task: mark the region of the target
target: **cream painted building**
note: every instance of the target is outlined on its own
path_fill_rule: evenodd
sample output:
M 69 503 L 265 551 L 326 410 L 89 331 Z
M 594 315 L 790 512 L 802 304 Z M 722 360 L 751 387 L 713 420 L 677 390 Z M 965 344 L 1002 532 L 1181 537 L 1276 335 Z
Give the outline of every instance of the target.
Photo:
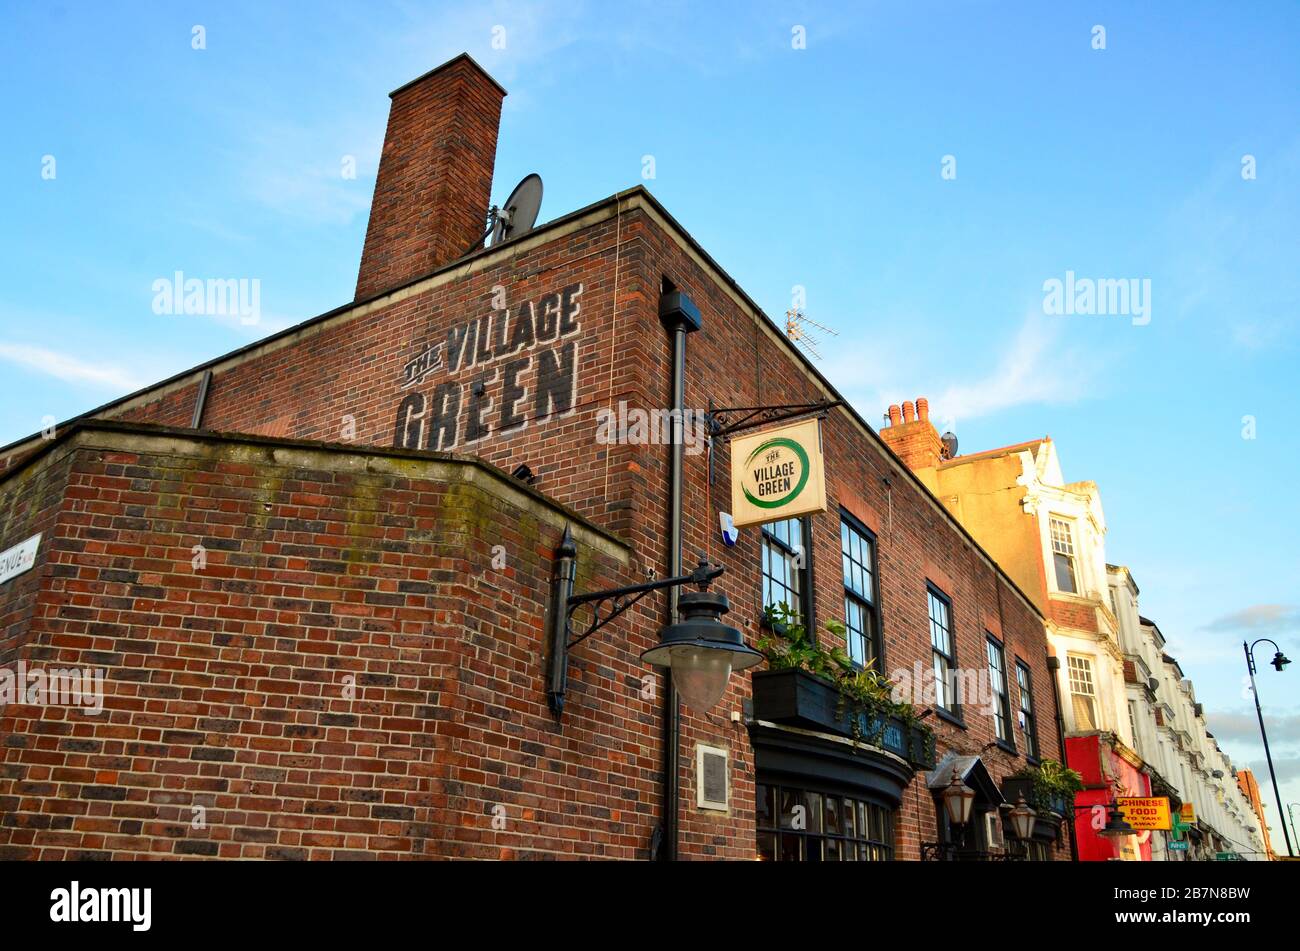
M 1056 664 L 1067 764 L 1082 774 L 1088 787 L 1075 803 L 1103 807 L 1119 796 L 1149 796 L 1149 783 L 1138 753 L 1129 716 L 1119 625 L 1111 603 L 1105 546 L 1106 522 L 1098 487 L 1092 481 L 1066 482 L 1054 442 L 1048 437 L 993 450 L 956 456 L 928 422 L 928 405 L 918 399 L 915 410 L 910 404 L 890 408 L 890 425 L 880 432 L 889 445 L 1038 605 L 1046 619 L 1045 639 Z M 1110 839 L 1098 835 L 1089 809 L 1076 816 L 1076 834 L 1082 860 L 1148 859 L 1151 851 L 1131 838 Z
M 1236 779 L 1236 771 L 1208 730 L 1192 684 L 1165 650 L 1165 640 L 1156 624 L 1140 616 L 1138 587 L 1127 567 L 1108 564 L 1105 551 L 1106 521 L 1098 487 L 1091 481 L 1066 482 L 1054 442 L 1048 437 L 988 451 L 957 456 L 955 441 L 942 439 L 929 422 L 926 400 L 891 407 L 881 436 L 1037 605 L 1047 619 L 1045 634 L 1050 654 L 1055 658 L 1067 764 L 1082 773 L 1087 787 L 1075 804 L 1104 805 L 1117 796 L 1167 796 L 1178 804 L 1191 803 L 1196 813 L 1188 854 L 1169 849 L 1170 836 L 1162 832 L 1110 839 L 1096 835 L 1086 809 L 1075 818 L 1081 859 L 1213 859 L 1219 852 L 1235 852 L 1248 859 L 1266 856 L 1258 818 Z
M 1165 638 L 1157 625 L 1139 613 L 1139 589 L 1127 566 L 1107 566 L 1112 610 L 1117 617 L 1124 660 L 1127 713 L 1135 748 L 1146 764 L 1155 796 L 1169 796 L 1175 804 L 1191 803 L 1198 819 L 1190 838 L 1190 856 L 1213 859 L 1218 852 L 1236 852 L 1247 859 L 1265 859 L 1266 851 L 1257 818 L 1249 800 L 1236 781 L 1236 770 L 1208 730 L 1191 681 L 1185 678 L 1177 662 L 1166 651 Z M 1167 848 L 1170 836 L 1160 832 L 1152 836 L 1153 858 L 1179 860 L 1184 854 Z

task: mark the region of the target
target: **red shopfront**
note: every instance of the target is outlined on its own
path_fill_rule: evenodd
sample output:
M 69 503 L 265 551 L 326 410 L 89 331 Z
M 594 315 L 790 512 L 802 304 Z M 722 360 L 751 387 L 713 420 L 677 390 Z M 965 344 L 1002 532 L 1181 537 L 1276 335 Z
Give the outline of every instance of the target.
M 1110 837 L 1100 834 L 1107 822 L 1109 807 L 1117 796 L 1147 797 L 1151 795 L 1150 778 L 1130 751 L 1114 745 L 1104 733 L 1066 738 L 1067 765 L 1081 774 L 1085 788 L 1075 795 L 1075 829 L 1079 861 L 1152 861 L 1149 830 L 1132 836 Z

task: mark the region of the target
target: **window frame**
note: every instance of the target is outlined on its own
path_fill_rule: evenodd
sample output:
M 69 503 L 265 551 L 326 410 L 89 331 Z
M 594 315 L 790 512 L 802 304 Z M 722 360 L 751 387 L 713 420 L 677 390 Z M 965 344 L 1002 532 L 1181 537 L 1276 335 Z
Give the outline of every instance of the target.
M 931 653 L 931 669 L 933 670 L 936 656 L 944 659 L 946 676 L 941 688 L 936 674 L 936 698 L 934 706 L 936 715 L 964 728 L 965 724 L 961 704 L 956 702 L 955 673 L 957 666 L 956 631 L 952 599 L 934 583 L 927 580 L 926 584 L 927 598 L 927 616 L 930 629 Z M 937 601 L 946 608 L 947 618 L 947 636 L 949 653 L 945 655 L 934 644 L 935 622 L 931 606 L 931 600 Z M 940 703 L 938 697 L 940 688 L 951 705 Z
M 848 576 L 842 577 L 845 606 L 846 647 L 852 660 L 853 655 L 848 639 L 854 635 L 849 623 L 848 601 L 852 600 L 858 603 L 872 628 L 866 640 L 875 653 L 872 659 L 875 669 L 881 672 L 885 670 L 883 627 L 879 593 L 879 561 L 876 535 L 860 520 L 846 510 L 840 509 L 841 570 L 843 575 L 844 561 L 847 557 L 856 564 L 862 564 L 843 551 L 844 530 L 858 533 L 869 547 L 870 564 L 861 567 L 869 574 L 871 583 L 870 600 L 866 601 L 860 593 L 850 587 Z M 872 665 L 858 665 L 855 659 L 854 664 L 862 669 L 870 669 Z
M 769 531 L 769 526 L 785 522 L 798 523 L 804 564 L 801 568 L 792 566 L 792 577 L 797 579 L 799 586 L 797 605 L 790 605 L 798 614 L 813 643 L 818 641 L 815 623 L 812 566 L 811 521 L 808 516 L 796 516 L 786 519 L 779 519 L 760 525 L 760 561 L 759 596 L 764 615 L 769 604 L 763 589 L 769 580 L 776 581 L 767 571 L 764 562 L 764 555 L 768 545 L 784 557 L 796 558 L 795 550 L 773 532 Z
M 1067 686 L 1071 700 L 1071 711 L 1075 729 L 1079 732 L 1089 732 L 1103 729 L 1098 721 L 1099 708 L 1096 687 L 1095 665 L 1090 655 L 1071 653 L 1066 654 Z M 1086 697 L 1089 702 L 1092 724 L 1086 727 L 1080 726 L 1075 706 L 1076 697 Z M 1074 674 L 1077 665 L 1071 663 L 1076 660 L 1086 663 L 1088 693 L 1080 693 L 1075 688 L 1076 681 L 1082 683 L 1082 678 L 1076 678 Z
M 761 855 L 759 843 L 765 835 L 772 837 L 772 861 L 782 862 L 782 838 L 793 837 L 799 841 L 800 857 L 794 861 L 893 861 L 897 858 L 896 840 L 899 816 L 898 809 L 858 793 L 814 786 L 793 785 L 760 777 L 755 784 L 755 843 L 756 855 Z M 808 796 L 818 796 L 816 819 L 811 809 L 805 817 L 806 827 L 798 830 L 784 825 L 782 807 L 783 792 L 794 794 L 796 804 L 807 807 Z M 840 832 L 828 833 L 825 827 L 825 797 L 838 799 L 840 806 Z M 839 859 L 809 859 L 809 843 L 816 843 L 819 851 L 827 840 L 835 841 L 842 852 Z M 851 842 L 857 850 L 878 853 L 875 858 L 844 860 L 842 849 Z M 851 834 L 846 831 L 844 800 L 853 802 L 854 830 Z M 875 810 L 881 814 L 884 838 L 873 838 Z M 765 820 L 762 812 L 765 789 L 771 797 L 771 812 Z M 857 807 L 862 804 L 861 816 L 867 819 L 866 825 L 870 827 L 864 832 Z
M 1049 547 L 1053 557 L 1053 580 L 1056 590 L 1061 593 L 1078 596 L 1082 593 L 1076 528 L 1076 520 L 1048 513 Z M 1060 583 L 1060 566 L 1057 560 L 1057 556 L 1065 558 L 1067 562 L 1072 589 L 1067 591 Z M 1068 552 L 1057 550 L 1057 540 L 1053 528 L 1058 524 L 1064 528 L 1065 542 L 1069 548 Z
M 986 654 L 989 665 L 990 677 L 996 672 L 1000 678 L 1002 685 L 1002 694 L 997 694 L 995 688 L 995 697 L 999 698 L 1000 711 L 993 714 L 995 740 L 1001 748 L 1013 754 L 1017 754 L 1013 724 L 1011 715 L 1010 690 L 1007 668 L 1007 657 L 1004 642 L 986 630 Z M 1006 733 L 1005 737 L 998 735 L 999 712 Z M 1001 668 L 994 668 L 992 651 L 995 651 Z
M 1038 721 L 1035 703 L 1035 695 L 1032 680 L 1032 671 L 1027 663 L 1017 655 L 1015 659 L 1017 675 L 1017 684 L 1020 714 L 1025 719 L 1020 731 L 1026 736 L 1025 751 L 1026 760 L 1036 764 L 1039 760 L 1040 745 L 1037 730 Z

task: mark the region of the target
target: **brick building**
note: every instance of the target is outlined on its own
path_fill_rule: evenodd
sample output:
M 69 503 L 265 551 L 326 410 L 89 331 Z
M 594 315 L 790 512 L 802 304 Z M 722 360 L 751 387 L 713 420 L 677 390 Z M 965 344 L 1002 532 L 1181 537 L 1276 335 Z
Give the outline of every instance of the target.
M 483 249 L 502 89 L 465 55 L 395 91 L 354 302 L 86 414 L 75 422 L 0 450 L 0 551 L 39 535 L 31 568 L 0 585 L 0 666 L 103 668 L 105 707 L 97 716 L 67 705 L 14 703 L 0 711 L 0 855 L 20 858 L 198 856 L 265 858 L 438 857 L 922 858 L 923 844 L 949 839 L 937 793 L 956 775 L 976 792 L 975 816 L 959 843 L 975 855 L 1002 849 L 1008 776 L 1061 748 L 1040 610 L 735 283 L 645 189 L 635 187 Z M 734 673 L 722 703 L 705 715 L 680 705 L 640 658 L 669 620 L 669 599 L 654 594 L 572 649 L 563 715 L 547 708 L 544 637 L 554 556 L 566 525 L 575 535 L 581 592 L 663 578 L 701 552 L 726 570 L 713 586 L 730 598 L 729 621 L 757 642 L 766 602 L 791 602 L 824 640 L 826 620 L 851 620 L 844 648 L 881 671 L 994 671 L 987 703 L 919 703 L 938 743 L 927 751 L 908 727 L 862 742 L 817 704 L 818 681 L 787 672 Z M 722 545 L 717 521 L 730 502 L 727 442 L 684 447 L 679 552 L 672 549 L 674 449 L 620 427 L 610 440 L 607 413 L 674 406 L 674 326 L 684 330 L 683 408 L 834 404 L 822 412 L 828 504 L 825 512 L 742 532 L 734 548 Z M 1063 834 L 1044 816 L 1031 849 L 1035 858 L 1068 858 Z

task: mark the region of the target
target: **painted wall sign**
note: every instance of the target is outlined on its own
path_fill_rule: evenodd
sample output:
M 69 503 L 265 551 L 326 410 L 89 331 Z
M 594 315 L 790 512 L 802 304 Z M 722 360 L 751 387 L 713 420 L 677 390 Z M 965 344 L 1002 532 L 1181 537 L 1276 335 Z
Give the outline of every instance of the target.
M 824 462 L 819 420 L 811 419 L 736 438 L 731 441 L 732 523 L 738 528 L 826 510 Z
M 396 407 L 395 447 L 447 451 L 474 444 L 492 435 L 511 435 L 524 429 L 530 421 L 569 415 L 576 408 L 578 353 L 583 286 L 580 282 L 540 297 L 459 322 L 447 331 L 445 339 L 419 343 L 412 358 L 403 366 L 399 387 L 410 391 Z
M 1119 797 L 1117 801 L 1119 810 L 1131 827 L 1137 830 L 1171 830 L 1171 815 L 1169 798 L 1163 797 Z
M 42 534 L 39 533 L 0 553 L 0 585 L 5 582 L 31 569 L 34 565 Z

